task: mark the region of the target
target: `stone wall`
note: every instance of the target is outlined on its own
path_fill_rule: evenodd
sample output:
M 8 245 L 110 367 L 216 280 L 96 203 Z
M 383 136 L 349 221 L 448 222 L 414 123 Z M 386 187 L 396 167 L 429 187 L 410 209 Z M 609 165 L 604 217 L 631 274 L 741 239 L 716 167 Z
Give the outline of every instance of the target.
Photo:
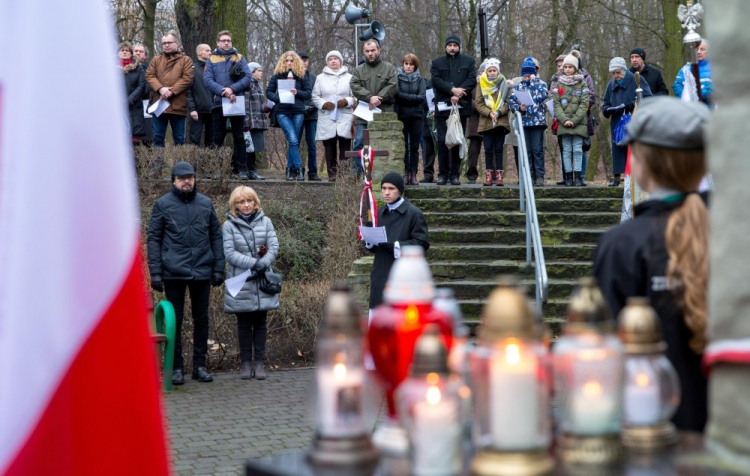
M 390 112 L 379 113 L 374 115 L 375 120 L 369 123 L 369 127 L 370 143 L 375 150 L 387 150 L 390 156 L 384 157 L 376 157 L 373 166 L 373 183 L 376 185 L 372 188 L 376 193 L 376 197 L 380 198 L 379 190 L 380 190 L 379 184 L 384 175 L 390 171 L 395 171 L 403 175 L 404 171 L 404 160 L 405 150 L 402 132 L 402 124 L 397 118 L 396 113 Z

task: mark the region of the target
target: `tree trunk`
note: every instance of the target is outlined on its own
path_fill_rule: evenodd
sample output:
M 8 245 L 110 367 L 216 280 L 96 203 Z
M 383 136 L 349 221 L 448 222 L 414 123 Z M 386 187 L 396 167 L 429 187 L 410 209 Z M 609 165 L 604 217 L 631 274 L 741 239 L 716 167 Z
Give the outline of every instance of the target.
M 246 0 L 215 0 L 213 7 L 213 16 L 211 24 L 211 36 L 205 40 L 210 40 L 215 44 L 215 38 L 219 31 L 226 30 L 232 32 L 233 45 L 241 54 L 246 55 L 247 49 L 247 23 Z M 203 0 L 208 2 L 209 0 Z
M 159 0 L 144 0 L 142 4 L 143 5 L 144 21 L 144 44 L 149 48 L 152 57 L 156 55 L 156 48 L 154 34 L 154 30 L 156 14 L 156 7 Z
M 677 17 L 677 9 L 680 2 L 677 0 L 661 0 L 663 20 L 664 20 L 663 40 L 665 45 L 664 58 L 664 67 L 663 76 L 672 94 L 674 94 L 672 87 L 675 78 L 683 63 L 682 50 L 683 52 L 682 33 L 682 27 Z
M 183 48 L 186 54 L 195 58 L 195 49 L 199 44 L 206 43 L 213 49 L 215 44 L 211 23 L 212 19 L 213 0 L 177 0 L 175 3 L 175 11 Z

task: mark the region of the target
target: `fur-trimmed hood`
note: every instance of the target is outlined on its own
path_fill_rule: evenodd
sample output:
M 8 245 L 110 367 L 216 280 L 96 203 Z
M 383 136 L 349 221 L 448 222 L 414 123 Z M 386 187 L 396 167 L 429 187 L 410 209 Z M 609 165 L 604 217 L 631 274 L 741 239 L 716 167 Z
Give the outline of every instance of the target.
M 135 70 L 139 67 L 141 63 L 142 62 L 136 59 L 132 59 L 134 60 L 129 64 L 123 67 L 120 67 L 123 73 L 127 75 L 129 73 Z

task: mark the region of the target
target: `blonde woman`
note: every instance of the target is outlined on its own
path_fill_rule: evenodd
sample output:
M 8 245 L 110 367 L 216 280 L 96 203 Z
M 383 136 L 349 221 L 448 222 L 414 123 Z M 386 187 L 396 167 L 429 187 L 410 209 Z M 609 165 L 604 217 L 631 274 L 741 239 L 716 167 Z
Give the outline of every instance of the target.
M 246 186 L 239 186 L 232 191 L 229 199 L 226 220 L 223 226 L 223 242 L 224 252 L 228 265 L 227 278 L 232 278 L 250 269 L 253 273 L 236 296 L 232 297 L 229 293 L 225 291 L 224 312 L 237 315 L 239 345 L 242 364 L 240 378 L 264 380 L 267 376 L 264 367 L 266 356 L 265 351 L 267 332 L 267 311 L 280 307 L 278 294 L 273 295 L 264 293 L 260 288 L 258 279 L 252 279 L 267 270 L 273 263 L 278 255 L 279 243 L 271 220 L 263 214 L 258 196 L 254 189 Z
M 305 70 L 301 58 L 293 51 L 287 51 L 279 58 L 266 90 L 266 97 L 275 103 L 276 115 L 276 120 L 283 132 L 288 143 L 286 177 L 288 181 L 297 180 L 304 181 L 304 172 L 299 151 L 299 139 L 301 135 L 304 120 L 305 106 L 304 102 L 312 97 L 312 86 L 305 75 Z M 294 80 L 294 86 L 289 92 L 293 95 L 294 103 L 283 103 L 280 97 L 278 85 L 278 80 Z

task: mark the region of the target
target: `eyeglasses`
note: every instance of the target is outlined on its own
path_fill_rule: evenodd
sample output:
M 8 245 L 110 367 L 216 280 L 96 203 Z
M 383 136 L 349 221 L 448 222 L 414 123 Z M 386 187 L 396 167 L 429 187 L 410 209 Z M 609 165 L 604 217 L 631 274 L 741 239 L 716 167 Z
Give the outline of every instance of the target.
M 175 41 L 166 41 L 161 43 L 163 46 L 173 44 L 178 42 Z

